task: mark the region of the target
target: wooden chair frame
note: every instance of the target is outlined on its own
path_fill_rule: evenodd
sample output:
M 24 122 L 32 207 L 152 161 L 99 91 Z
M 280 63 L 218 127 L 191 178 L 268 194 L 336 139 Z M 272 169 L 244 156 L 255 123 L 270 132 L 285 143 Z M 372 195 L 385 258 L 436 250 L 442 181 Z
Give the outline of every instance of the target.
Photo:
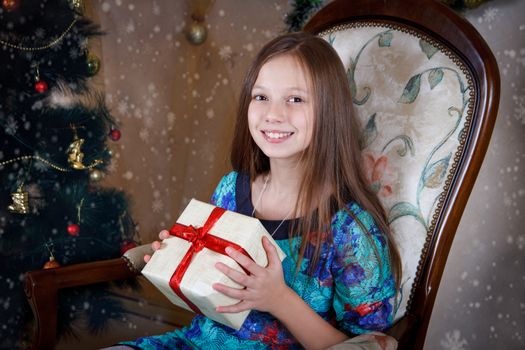
M 318 33 L 337 24 L 369 20 L 405 25 L 425 33 L 445 45 L 461 58 L 473 75 L 476 94 L 470 132 L 463 154 L 451 183 L 433 232 L 429 236 L 420 265 L 419 274 L 406 315 L 387 332 L 399 340 L 399 349 L 422 349 L 433 306 L 448 254 L 458 225 L 487 149 L 497 113 L 500 89 L 499 73 L 495 58 L 484 40 L 471 24 L 446 6 L 436 0 L 335 0 L 319 11 L 306 25 L 305 32 Z M 51 349 L 55 347 L 58 293 L 61 288 L 69 288 L 114 280 L 131 278 L 139 274 L 140 268 L 132 268 L 127 257 L 109 260 L 28 272 L 26 276 L 26 294 L 35 316 L 35 328 L 34 349 Z

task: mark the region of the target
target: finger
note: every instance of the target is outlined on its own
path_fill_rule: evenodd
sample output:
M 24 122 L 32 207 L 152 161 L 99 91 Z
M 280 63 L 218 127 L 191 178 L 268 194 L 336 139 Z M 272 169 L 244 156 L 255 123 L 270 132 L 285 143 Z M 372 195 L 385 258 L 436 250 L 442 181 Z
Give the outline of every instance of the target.
M 251 310 L 250 304 L 244 301 L 240 301 L 239 303 L 233 305 L 227 306 L 220 306 L 216 307 L 216 311 L 220 313 L 236 313 L 248 310 Z
M 257 275 L 263 268 L 261 267 L 248 257 L 240 252 L 228 246 L 225 250 L 226 253 L 240 265 L 252 274 Z
M 262 243 L 268 258 L 268 267 L 272 267 L 281 264 L 275 245 L 273 245 L 267 237 L 263 237 L 262 239 Z
M 212 283 L 212 288 L 229 297 L 234 299 L 241 300 L 245 297 L 246 293 L 245 289 L 232 288 L 220 283 L 214 283 L 213 285 Z
M 155 241 L 151 243 L 151 246 L 154 251 L 158 250 L 159 248 L 160 250 L 161 244 L 159 241 Z
M 166 239 L 170 237 L 169 231 L 165 230 L 162 230 L 159 234 L 159 238 L 162 240 Z
M 222 272 L 228 277 L 235 282 L 243 286 L 248 287 L 253 287 L 253 283 L 251 283 L 251 280 L 249 276 L 244 273 L 237 270 L 226 265 L 226 264 L 219 262 L 215 264 L 215 266 L 218 270 Z

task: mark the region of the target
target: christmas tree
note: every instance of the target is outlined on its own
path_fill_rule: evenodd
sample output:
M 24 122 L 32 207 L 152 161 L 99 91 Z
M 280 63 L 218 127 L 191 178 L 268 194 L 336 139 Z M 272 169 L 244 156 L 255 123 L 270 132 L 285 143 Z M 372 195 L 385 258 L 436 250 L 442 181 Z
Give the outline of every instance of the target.
M 85 17 L 81 0 L 2 0 L 0 11 L 0 182 L 0 306 L 2 313 L 2 323 L 0 329 L 0 348 L 20 348 L 30 339 L 32 314 L 23 291 L 24 275 L 25 271 L 117 257 L 127 248 L 133 246 L 134 226 L 128 212 L 128 200 L 122 191 L 100 187 L 100 180 L 107 170 L 111 157 L 110 143 L 120 139 L 120 132 L 105 105 L 104 100 L 89 87 L 89 79 L 99 71 L 100 60 L 89 51 L 88 39 L 101 34 L 97 26 Z M 108 319 L 121 316 L 123 310 L 119 303 L 108 297 L 106 284 L 85 289 L 77 289 L 65 292 L 59 296 L 59 332 L 72 334 L 76 319 L 84 317 L 91 331 L 99 331 Z

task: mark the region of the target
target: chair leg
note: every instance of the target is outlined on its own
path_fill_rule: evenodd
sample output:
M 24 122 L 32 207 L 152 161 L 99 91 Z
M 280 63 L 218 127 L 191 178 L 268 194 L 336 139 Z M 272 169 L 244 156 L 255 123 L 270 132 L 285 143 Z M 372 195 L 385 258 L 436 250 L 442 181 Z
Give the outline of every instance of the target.
M 58 301 L 58 290 L 56 285 L 47 283 L 45 287 L 39 286 L 37 279 L 31 274 L 26 274 L 25 292 L 33 312 L 35 320 L 36 333 L 30 349 L 39 350 L 51 350 L 54 348 L 56 339 L 57 315 L 56 313 Z

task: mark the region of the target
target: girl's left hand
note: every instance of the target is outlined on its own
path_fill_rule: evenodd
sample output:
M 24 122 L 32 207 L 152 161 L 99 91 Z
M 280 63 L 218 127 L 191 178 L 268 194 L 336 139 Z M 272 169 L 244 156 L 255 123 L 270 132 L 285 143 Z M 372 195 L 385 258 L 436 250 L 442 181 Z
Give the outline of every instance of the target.
M 287 292 L 291 291 L 284 281 L 282 266 L 275 247 L 266 237 L 263 237 L 262 243 L 267 255 L 268 263 L 267 267 L 262 267 L 243 254 L 231 248 L 226 248 L 226 253 L 251 274 L 247 275 L 219 262 L 214 266 L 234 281 L 244 287 L 244 289 L 232 288 L 219 283 L 212 284 L 214 289 L 234 299 L 241 300 L 236 304 L 228 306 L 220 306 L 216 308 L 216 312 L 229 313 L 235 313 L 252 309 L 273 313 L 284 300 Z

